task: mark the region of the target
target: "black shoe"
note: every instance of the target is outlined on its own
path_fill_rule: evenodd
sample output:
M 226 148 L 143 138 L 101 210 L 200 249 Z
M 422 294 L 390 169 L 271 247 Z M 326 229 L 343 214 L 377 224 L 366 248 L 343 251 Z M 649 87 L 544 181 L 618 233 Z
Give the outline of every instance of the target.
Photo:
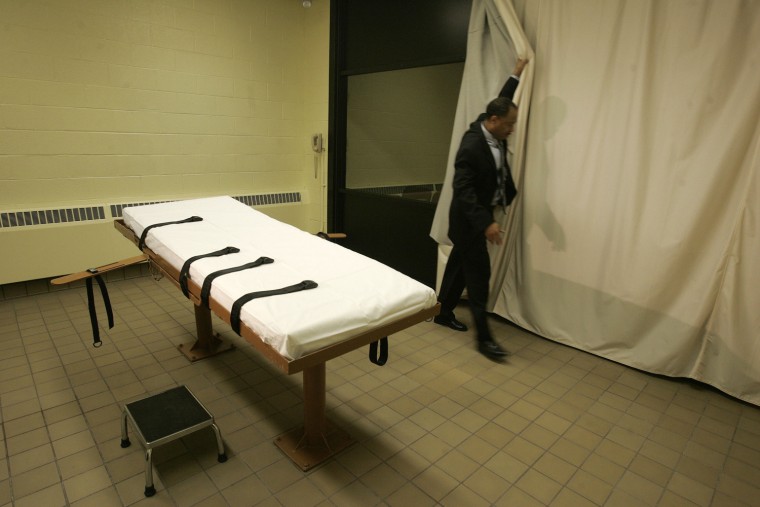
M 468 330 L 468 327 L 464 324 L 456 319 L 453 315 L 449 316 L 443 316 L 439 315 L 434 317 L 433 321 L 437 324 L 448 327 L 456 331 L 464 332 Z
M 511 354 L 508 351 L 499 346 L 497 343 L 492 340 L 486 341 L 478 341 L 478 348 L 479 352 L 490 359 L 495 360 L 501 360 Z

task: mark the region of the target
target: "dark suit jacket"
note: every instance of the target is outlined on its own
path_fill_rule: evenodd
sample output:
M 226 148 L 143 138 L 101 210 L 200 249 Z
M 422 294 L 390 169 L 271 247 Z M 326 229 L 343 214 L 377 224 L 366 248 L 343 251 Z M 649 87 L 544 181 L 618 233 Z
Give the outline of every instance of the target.
M 480 238 L 485 241 L 485 229 L 494 222 L 492 201 L 497 187 L 497 168 L 493 156 L 482 131 L 481 122 L 487 118 L 484 112 L 470 126 L 463 136 L 455 161 L 455 173 L 453 181 L 453 195 L 449 213 L 449 237 L 454 244 L 467 244 Z M 517 194 L 509 166 L 505 160 L 506 167 L 505 190 L 506 201 L 504 205 L 509 205 Z M 519 81 L 510 76 L 498 96 L 512 99 Z M 507 142 L 503 142 L 505 149 Z

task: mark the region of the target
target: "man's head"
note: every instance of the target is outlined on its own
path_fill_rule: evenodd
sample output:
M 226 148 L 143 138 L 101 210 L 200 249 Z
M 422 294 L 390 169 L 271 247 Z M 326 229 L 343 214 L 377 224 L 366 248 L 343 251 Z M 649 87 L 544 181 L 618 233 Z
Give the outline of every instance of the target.
M 504 140 L 513 132 L 515 124 L 517 120 L 517 106 L 510 100 L 504 97 L 499 97 L 491 101 L 487 106 L 486 111 L 487 117 L 484 123 L 485 128 L 498 140 Z

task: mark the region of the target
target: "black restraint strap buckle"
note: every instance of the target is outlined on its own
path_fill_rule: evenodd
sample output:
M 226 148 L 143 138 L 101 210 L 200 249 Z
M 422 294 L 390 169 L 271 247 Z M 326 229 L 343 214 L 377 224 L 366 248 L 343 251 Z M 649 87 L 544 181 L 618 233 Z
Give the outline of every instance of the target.
M 112 308 L 106 285 L 99 274 L 95 274 L 95 276 L 85 279 L 86 286 L 90 318 L 93 335 L 93 347 L 100 347 L 102 344 L 100 337 L 97 314 L 95 307 L 93 288 L 92 281 L 94 277 L 99 286 L 108 317 L 109 329 L 114 328 L 114 320 Z M 91 273 L 97 273 L 97 269 L 92 268 L 87 270 Z
M 148 232 L 153 229 L 159 227 L 178 224 L 197 222 L 203 220 L 203 218 L 198 216 L 192 216 L 182 220 L 159 223 L 155 224 L 145 227 L 142 233 L 138 243 L 138 248 L 142 251 L 144 247 Z
M 369 360 L 374 364 L 381 366 L 385 365 L 387 361 L 388 357 L 388 341 L 387 337 L 380 338 L 380 340 L 370 343 L 369 354 Z M 378 344 L 379 346 L 379 351 L 380 351 L 378 356 Z
M 252 292 L 240 297 L 233 303 L 230 315 L 230 324 L 233 330 L 239 335 L 240 333 L 240 315 L 242 307 L 251 300 L 259 298 L 285 294 L 313 289 L 319 286 L 316 282 L 309 280 L 305 280 L 296 284 L 278 289 L 260 291 Z
M 243 265 L 228 268 L 213 272 L 206 276 L 202 285 L 200 297 L 202 306 L 209 308 L 210 291 L 214 280 L 219 277 L 228 274 L 254 268 L 266 264 L 270 264 L 274 262 L 273 259 L 266 257 L 261 257 L 254 261 Z
M 184 262 L 179 274 L 179 284 L 183 294 L 187 297 L 189 297 L 189 293 L 187 281 L 190 277 L 189 270 L 192 263 L 200 259 L 210 257 L 218 257 L 229 254 L 241 252 L 239 248 L 231 246 L 229 246 L 222 249 L 212 252 L 191 257 Z

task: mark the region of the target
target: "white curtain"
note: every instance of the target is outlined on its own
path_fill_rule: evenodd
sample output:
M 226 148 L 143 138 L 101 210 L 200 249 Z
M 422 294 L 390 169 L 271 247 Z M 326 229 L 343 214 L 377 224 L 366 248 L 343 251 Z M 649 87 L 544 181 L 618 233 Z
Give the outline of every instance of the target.
M 508 216 L 508 242 L 494 254 L 493 311 L 542 336 L 651 372 L 700 380 L 741 399 L 760 404 L 760 124 L 760 2 L 745 0 L 525 0 L 517 4 L 531 14 L 526 31 L 534 36 L 532 103 L 525 138 L 524 164 L 513 164 L 520 193 Z

